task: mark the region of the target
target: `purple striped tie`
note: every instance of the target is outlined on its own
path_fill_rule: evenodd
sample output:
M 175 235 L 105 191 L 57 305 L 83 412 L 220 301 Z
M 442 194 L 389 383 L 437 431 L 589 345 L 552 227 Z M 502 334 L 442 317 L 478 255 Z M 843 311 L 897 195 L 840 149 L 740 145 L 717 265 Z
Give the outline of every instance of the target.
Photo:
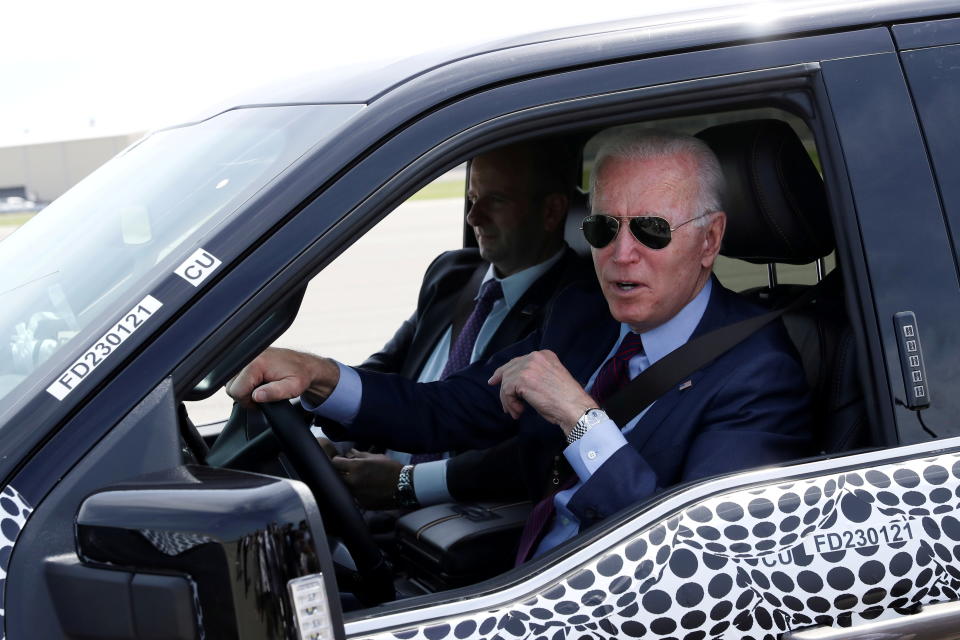
M 633 332 L 627 332 L 614 355 L 604 363 L 597 375 L 591 388 L 590 395 L 601 405 L 629 381 L 629 360 L 643 352 L 641 337 Z M 515 567 L 526 561 L 549 529 L 555 514 L 555 497 L 558 492 L 573 487 L 579 479 L 574 473 L 557 487 L 554 491 L 537 503 L 529 515 L 521 536 L 515 561 Z
M 597 375 L 591 388 L 590 395 L 602 406 L 617 391 L 630 380 L 629 373 L 629 361 L 634 357 L 643 353 L 643 347 L 640 335 L 630 331 L 624 337 L 614 355 L 604 363 Z
M 440 376 L 441 380 L 469 365 L 478 335 L 495 302 L 504 296 L 500 282 L 495 279 L 490 279 L 481 286 L 478 297 L 473 310 L 450 349 L 448 360 Z
M 490 279 L 481 286 L 474 308 L 453 344 L 451 346 L 447 362 L 440 375 L 440 381 L 470 364 L 473 351 L 479 332 L 491 310 L 494 303 L 503 296 L 502 286 L 498 280 Z M 422 453 L 411 456 L 411 464 L 418 464 L 443 459 L 443 453 Z

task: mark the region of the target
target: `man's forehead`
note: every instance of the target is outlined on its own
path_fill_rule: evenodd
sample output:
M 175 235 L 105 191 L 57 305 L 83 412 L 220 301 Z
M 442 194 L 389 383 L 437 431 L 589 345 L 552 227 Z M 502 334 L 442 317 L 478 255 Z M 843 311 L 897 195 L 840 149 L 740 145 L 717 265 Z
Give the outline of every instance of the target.
M 684 157 L 673 155 L 639 159 L 635 158 L 609 157 L 604 160 L 599 168 L 593 196 L 593 208 L 598 211 L 607 207 L 630 208 L 632 216 L 652 212 L 669 213 L 655 210 L 660 207 L 685 203 L 696 196 L 698 185 L 695 163 Z M 654 209 L 644 211 L 648 206 Z

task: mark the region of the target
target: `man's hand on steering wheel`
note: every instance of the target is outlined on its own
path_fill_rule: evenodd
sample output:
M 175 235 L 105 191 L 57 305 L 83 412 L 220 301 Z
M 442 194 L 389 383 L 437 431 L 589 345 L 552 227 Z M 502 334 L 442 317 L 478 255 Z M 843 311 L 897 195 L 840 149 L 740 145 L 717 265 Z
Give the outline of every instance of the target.
M 284 400 L 304 395 L 316 404 L 327 398 L 339 382 L 339 368 L 333 360 L 288 349 L 268 348 L 242 370 L 226 386 L 227 394 L 248 409 L 254 404 Z

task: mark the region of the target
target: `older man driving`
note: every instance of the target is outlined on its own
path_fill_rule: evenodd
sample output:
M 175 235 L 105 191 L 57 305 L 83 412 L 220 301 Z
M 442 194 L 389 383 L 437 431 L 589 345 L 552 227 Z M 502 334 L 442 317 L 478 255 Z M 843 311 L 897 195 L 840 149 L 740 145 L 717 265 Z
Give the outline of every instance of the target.
M 780 462 L 807 453 L 809 400 L 803 371 L 780 323 L 767 325 L 688 377 L 620 427 L 602 411 L 606 400 L 632 378 L 692 338 L 762 312 L 722 286 L 711 274 L 727 221 L 719 203 L 724 183 L 717 158 L 701 140 L 663 133 L 629 133 L 607 142 L 597 154 L 592 189 L 592 214 L 583 221 L 583 233 L 590 244 L 599 287 L 570 287 L 556 298 L 540 332 L 438 383 L 418 385 L 395 376 L 357 371 L 325 358 L 283 350 L 268 350 L 246 367 L 228 386 L 229 393 L 243 402 L 264 402 L 302 395 L 319 412 L 350 425 L 351 432 L 408 451 L 426 451 L 490 445 L 519 433 L 533 488 L 549 476 L 556 441 L 573 472 L 565 482 L 560 476 L 532 516 L 519 546 L 518 561 L 543 553 L 601 519 L 672 484 L 757 465 Z

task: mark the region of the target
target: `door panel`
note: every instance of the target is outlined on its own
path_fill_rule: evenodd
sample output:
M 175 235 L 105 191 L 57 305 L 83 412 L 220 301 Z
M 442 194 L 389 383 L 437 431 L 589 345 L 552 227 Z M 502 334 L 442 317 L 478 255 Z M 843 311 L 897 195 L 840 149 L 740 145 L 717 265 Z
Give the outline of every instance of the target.
M 960 44 L 904 52 L 900 54 L 929 151 L 955 251 L 960 244 L 960 182 L 956 179 L 960 172 L 960 133 L 956 125 L 960 115 Z
M 960 454 L 955 450 L 931 456 L 925 449 L 914 447 L 911 457 L 893 462 L 906 448 L 848 458 L 852 467 L 833 463 L 830 471 L 816 471 L 824 462 L 794 467 L 789 480 L 776 480 L 777 471 L 767 472 L 767 482 L 719 492 L 652 519 L 643 513 L 620 527 L 636 531 L 614 545 L 608 542 L 617 532 L 586 549 L 593 557 L 579 564 L 574 555 L 558 562 L 568 573 L 531 591 L 514 590 L 514 603 L 461 615 L 448 615 L 430 624 L 372 633 L 360 632 L 368 624 L 354 623 L 346 626 L 350 638 L 530 638 L 605 637 L 777 638 L 783 632 L 816 625 L 848 627 L 862 622 L 895 618 L 909 607 L 957 599 L 960 583 L 960 523 L 956 511 L 960 504 Z M 707 492 L 731 481 L 719 480 L 702 487 Z M 431 610 L 420 610 L 417 618 L 431 618 Z M 470 608 L 472 601 L 460 601 L 459 610 Z M 956 439 L 941 444 L 960 445 Z
M 953 319 L 960 316 L 960 294 L 953 252 L 923 140 L 897 56 L 892 53 L 823 62 L 822 73 L 835 121 L 855 205 L 885 357 L 887 380 L 893 395 L 886 401 L 896 405 L 896 425 L 900 443 L 923 441 L 932 437 L 914 413 L 901 406 L 905 394 L 893 317 L 899 311 L 915 312 L 927 368 L 930 408 L 924 411 L 924 421 L 937 436 L 957 435 L 955 416 L 960 410 L 960 396 L 949 388 L 957 376 L 956 356 L 960 343 Z

